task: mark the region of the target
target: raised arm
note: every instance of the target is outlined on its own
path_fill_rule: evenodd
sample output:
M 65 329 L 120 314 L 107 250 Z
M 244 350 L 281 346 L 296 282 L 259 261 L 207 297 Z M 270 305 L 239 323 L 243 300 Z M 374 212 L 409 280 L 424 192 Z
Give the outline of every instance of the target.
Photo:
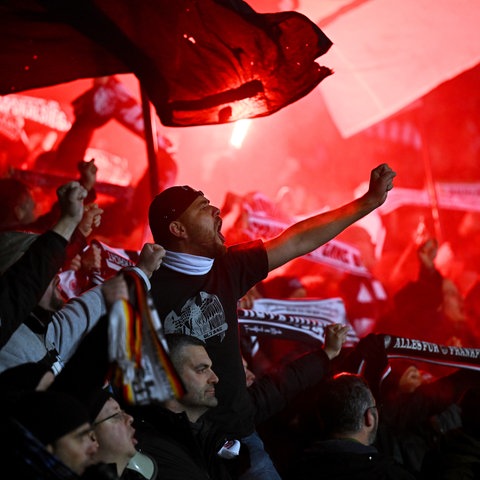
M 79 182 L 73 181 L 58 188 L 57 193 L 58 200 L 61 212 L 61 216 L 57 223 L 52 228 L 53 231 L 60 235 L 68 241 L 69 241 L 78 224 L 82 219 L 84 211 L 84 207 L 83 202 L 87 194 L 86 189 L 81 186 Z
M 71 182 L 60 187 L 57 192 L 61 211 L 61 218 L 53 228 L 38 237 L 24 254 L 0 276 L 0 347 L 6 343 L 12 334 L 25 319 L 38 303 L 53 277 L 57 274 L 65 259 L 65 251 L 67 243 L 82 217 L 83 211 L 83 202 L 86 192 L 77 182 Z
M 310 217 L 295 224 L 288 228 L 277 237 L 265 243 L 267 252 L 270 271 L 293 259 L 309 253 L 332 239 L 349 226 L 374 210 L 385 202 L 389 190 L 393 189 L 393 180 L 396 174 L 387 164 L 381 164 L 371 171 L 369 186 L 368 192 L 361 197 L 339 208 Z

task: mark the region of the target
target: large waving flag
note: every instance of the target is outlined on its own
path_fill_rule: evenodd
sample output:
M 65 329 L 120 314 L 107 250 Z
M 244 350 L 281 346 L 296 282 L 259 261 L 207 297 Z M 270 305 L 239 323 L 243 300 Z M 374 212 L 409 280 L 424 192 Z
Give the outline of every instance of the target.
M 259 14 L 241 0 L 64 0 L 1 0 L 0 5 L 0 65 L 3 73 L 0 79 L 0 94 L 7 94 L 84 78 L 131 72 L 135 74 L 152 102 L 162 123 L 169 126 L 181 126 L 215 124 L 268 115 L 306 95 L 326 77 L 332 73 L 330 69 L 319 65 L 315 60 L 328 51 L 332 43 L 314 23 L 298 12 Z

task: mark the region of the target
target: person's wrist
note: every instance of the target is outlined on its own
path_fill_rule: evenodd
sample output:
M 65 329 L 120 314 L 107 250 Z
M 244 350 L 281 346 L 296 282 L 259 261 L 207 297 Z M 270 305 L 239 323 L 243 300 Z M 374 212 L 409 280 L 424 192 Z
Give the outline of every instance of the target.
M 55 232 L 60 235 L 68 241 L 70 240 L 79 223 L 79 220 L 73 217 L 69 216 L 62 216 L 59 220 L 56 225 L 53 226 L 51 230 Z
M 329 347 L 325 347 L 324 350 L 325 353 L 330 360 L 331 360 L 339 355 L 340 351 L 340 349 L 334 349 Z
M 140 269 L 146 274 L 148 278 L 152 278 L 151 277 L 153 273 L 153 270 L 152 270 L 144 265 L 142 264 L 137 264 L 136 266 Z

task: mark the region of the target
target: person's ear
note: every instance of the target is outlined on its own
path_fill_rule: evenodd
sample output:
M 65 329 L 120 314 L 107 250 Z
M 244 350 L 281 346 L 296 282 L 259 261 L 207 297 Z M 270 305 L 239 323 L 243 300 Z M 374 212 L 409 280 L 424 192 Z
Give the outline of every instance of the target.
M 370 427 L 374 426 L 376 421 L 375 415 L 376 413 L 377 412 L 373 411 L 373 408 L 368 408 L 365 413 L 364 416 L 364 418 L 365 426 Z
M 14 214 L 16 219 L 21 224 L 25 216 L 25 210 L 23 207 L 23 205 L 16 205 L 13 209 Z
M 186 238 L 187 233 L 185 227 L 180 221 L 177 220 L 173 221 L 169 224 L 169 229 L 170 233 L 176 237 L 181 238 Z

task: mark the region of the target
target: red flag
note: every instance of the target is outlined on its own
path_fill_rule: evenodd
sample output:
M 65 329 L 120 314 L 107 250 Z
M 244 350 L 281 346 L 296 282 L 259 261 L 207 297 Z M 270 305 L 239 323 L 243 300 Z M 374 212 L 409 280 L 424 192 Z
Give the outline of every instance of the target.
M 131 72 L 137 76 L 155 107 L 162 124 L 169 126 L 182 126 L 215 124 L 268 115 L 303 97 L 332 72 L 316 63 L 315 59 L 327 52 L 332 43 L 314 23 L 300 13 L 289 12 L 258 14 L 241 0 L 87 0 L 3 0 L 0 6 L 0 63 L 3 73 L 0 79 L 0 95 L 84 78 Z

